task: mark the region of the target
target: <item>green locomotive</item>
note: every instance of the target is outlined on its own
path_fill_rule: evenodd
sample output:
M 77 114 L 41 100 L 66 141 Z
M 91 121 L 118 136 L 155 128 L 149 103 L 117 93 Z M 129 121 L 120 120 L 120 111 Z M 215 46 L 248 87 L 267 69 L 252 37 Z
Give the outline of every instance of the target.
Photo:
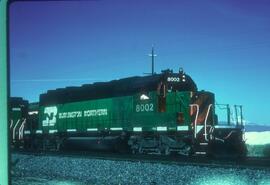
M 155 74 L 150 76 L 125 78 L 108 82 L 96 83 L 79 87 L 69 87 L 61 89 L 52 90 L 40 95 L 40 99 L 38 111 L 38 123 L 37 129 L 25 130 L 26 133 L 31 133 L 33 138 L 34 147 L 38 147 L 44 149 L 53 149 L 58 150 L 64 147 L 69 146 L 96 148 L 107 147 L 119 150 L 127 149 L 135 153 L 156 153 L 169 155 L 172 152 L 187 155 L 211 155 L 224 148 L 231 153 L 241 156 L 245 155 L 244 144 L 242 136 L 243 130 L 241 125 L 219 127 L 217 121 L 217 117 L 215 114 L 215 99 L 213 93 L 205 91 L 198 91 L 195 83 L 190 76 L 186 74 L 180 69 L 178 73 L 174 73 L 170 70 L 166 70 L 159 74 Z

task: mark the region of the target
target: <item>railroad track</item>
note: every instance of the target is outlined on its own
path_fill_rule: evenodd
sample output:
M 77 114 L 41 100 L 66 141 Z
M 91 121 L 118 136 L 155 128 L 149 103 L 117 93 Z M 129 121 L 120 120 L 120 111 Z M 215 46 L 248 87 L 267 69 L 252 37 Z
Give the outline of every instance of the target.
M 248 157 L 244 159 L 239 160 L 235 159 L 215 159 L 207 157 L 202 157 L 194 156 L 191 157 L 175 155 L 167 156 L 152 154 L 139 154 L 134 155 L 130 154 L 124 154 L 104 152 L 91 152 L 87 151 L 73 152 L 75 151 L 69 152 L 48 152 L 26 151 L 14 151 L 13 154 L 19 154 L 39 156 L 47 156 L 79 158 L 92 159 L 119 161 L 137 162 L 146 163 L 159 163 L 169 165 L 192 166 L 196 166 L 216 168 L 237 168 L 239 169 L 243 168 L 258 169 L 270 170 L 270 158 L 262 157 Z

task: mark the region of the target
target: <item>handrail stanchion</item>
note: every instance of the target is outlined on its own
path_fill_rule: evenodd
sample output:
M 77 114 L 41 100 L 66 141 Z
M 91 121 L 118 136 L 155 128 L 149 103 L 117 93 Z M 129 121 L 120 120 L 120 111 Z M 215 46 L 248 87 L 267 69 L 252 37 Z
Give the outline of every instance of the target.
M 207 131 L 207 121 L 211 107 L 212 107 L 212 105 L 211 103 L 208 107 L 208 108 L 205 120 L 204 126 L 205 128 L 204 127 L 205 133 L 204 132 L 205 140 L 206 141 L 208 141 L 207 134 L 208 136 Z
M 237 128 L 239 126 L 238 119 L 238 112 L 237 105 L 234 105 L 235 110 L 236 124 Z
M 228 125 L 231 125 L 231 116 L 230 118 L 231 113 L 229 104 L 225 105 L 227 106 L 227 121 Z
M 241 127 L 243 127 L 243 118 L 242 109 L 242 105 L 239 105 L 240 109 L 240 115 L 241 123 Z
M 199 105 L 197 104 L 190 104 L 191 109 L 192 107 L 196 107 L 197 110 L 195 119 L 194 124 L 194 138 L 196 138 L 197 132 L 197 122 L 199 111 Z

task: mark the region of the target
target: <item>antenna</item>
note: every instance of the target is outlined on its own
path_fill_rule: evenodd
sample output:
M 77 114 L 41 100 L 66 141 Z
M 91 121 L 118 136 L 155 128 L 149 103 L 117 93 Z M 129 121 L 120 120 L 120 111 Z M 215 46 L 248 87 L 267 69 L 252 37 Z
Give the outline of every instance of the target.
M 152 44 L 152 49 L 151 54 L 147 55 L 151 57 L 152 61 L 152 73 L 150 74 L 154 75 L 154 60 L 157 55 L 155 54 L 154 53 L 154 47 Z

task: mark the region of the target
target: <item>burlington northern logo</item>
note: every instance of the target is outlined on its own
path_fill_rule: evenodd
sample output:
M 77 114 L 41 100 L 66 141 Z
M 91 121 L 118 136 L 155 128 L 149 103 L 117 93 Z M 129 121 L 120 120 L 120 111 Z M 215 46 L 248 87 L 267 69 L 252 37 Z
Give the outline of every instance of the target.
M 87 117 L 108 116 L 108 111 L 105 107 L 105 109 L 98 109 L 79 111 L 63 112 L 59 112 L 56 106 L 52 106 L 50 107 L 45 107 L 44 110 L 45 120 L 42 121 L 42 125 L 45 126 L 55 126 L 57 119 L 67 119 Z
M 42 121 L 42 125 L 45 126 L 54 126 L 56 123 L 56 119 L 57 113 L 58 111 L 56 106 L 52 106 L 50 107 L 45 107 L 44 111 L 44 115 L 46 116 L 45 120 Z

